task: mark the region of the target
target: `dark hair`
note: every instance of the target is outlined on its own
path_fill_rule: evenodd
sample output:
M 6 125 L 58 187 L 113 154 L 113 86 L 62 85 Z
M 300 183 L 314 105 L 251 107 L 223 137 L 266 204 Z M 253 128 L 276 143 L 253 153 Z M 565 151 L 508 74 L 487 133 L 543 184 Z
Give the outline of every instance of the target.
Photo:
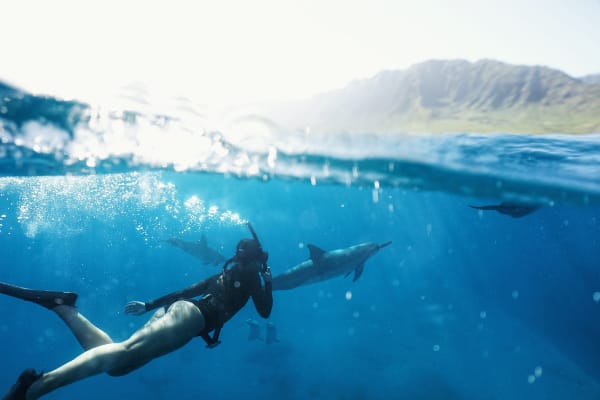
M 237 261 L 245 263 L 252 262 L 266 263 L 268 255 L 263 250 L 260 244 L 257 240 L 251 239 L 243 239 L 238 242 L 236 249 L 236 255 L 235 257 Z

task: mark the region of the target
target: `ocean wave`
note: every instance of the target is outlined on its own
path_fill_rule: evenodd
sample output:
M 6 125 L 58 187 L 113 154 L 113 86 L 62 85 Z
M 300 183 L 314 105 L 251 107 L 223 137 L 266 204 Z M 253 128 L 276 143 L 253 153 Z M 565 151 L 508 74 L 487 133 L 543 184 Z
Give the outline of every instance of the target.
M 395 135 L 374 133 L 354 134 L 323 134 L 307 128 L 301 131 L 290 131 L 281 124 L 261 116 L 251 109 L 228 110 L 215 119 L 184 99 L 177 99 L 175 107 L 155 110 L 139 99 L 128 108 L 116 109 L 28 94 L 5 85 L 0 85 L 0 176 L 81 175 L 118 173 L 152 170 L 162 170 L 226 174 L 244 178 L 301 180 L 314 184 L 336 184 L 373 187 L 392 187 L 410 190 L 441 190 L 472 196 L 498 197 L 511 200 L 542 202 L 570 201 L 587 204 L 600 202 L 600 135 L 572 135 L 444 134 Z

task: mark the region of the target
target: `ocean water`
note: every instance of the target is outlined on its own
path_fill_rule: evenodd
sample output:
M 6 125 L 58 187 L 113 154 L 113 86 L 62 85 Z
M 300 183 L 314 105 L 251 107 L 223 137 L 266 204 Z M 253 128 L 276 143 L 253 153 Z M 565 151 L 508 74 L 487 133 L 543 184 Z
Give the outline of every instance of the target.
M 274 309 L 268 321 L 260 318 L 250 303 L 223 328 L 220 346 L 207 350 L 200 338 L 124 377 L 95 376 L 49 394 L 46 398 L 209 399 L 597 399 L 600 392 L 600 136 L 476 134 L 430 135 L 321 135 L 310 130 L 288 131 L 247 111 L 229 111 L 214 120 L 206 110 L 181 98 L 151 109 L 138 92 L 128 104 L 109 107 L 27 94 L 0 84 L 0 281 L 36 288 L 78 291 L 78 309 L 117 341 L 125 339 L 149 318 L 125 315 L 121 309 L 129 300 L 149 300 L 189 285 L 219 271 L 166 242 L 171 237 L 195 242 L 204 234 L 211 247 L 230 257 L 238 240 L 250 236 L 244 222 L 251 222 L 270 255 L 269 262 L 275 275 L 307 259 L 309 243 L 330 251 L 364 242 L 393 242 L 367 261 L 364 273 L 356 282 L 343 277 L 274 294 Z M 32 304 L 1 295 L 0 346 L 3 361 L 0 388 L 7 390 L 23 368 L 49 371 L 81 353 L 80 347 L 56 315 Z M 277 326 L 278 343 L 249 340 L 248 318 L 258 321 L 264 338 L 267 321 Z M 468 207 L 503 203 L 531 211 L 519 216 Z

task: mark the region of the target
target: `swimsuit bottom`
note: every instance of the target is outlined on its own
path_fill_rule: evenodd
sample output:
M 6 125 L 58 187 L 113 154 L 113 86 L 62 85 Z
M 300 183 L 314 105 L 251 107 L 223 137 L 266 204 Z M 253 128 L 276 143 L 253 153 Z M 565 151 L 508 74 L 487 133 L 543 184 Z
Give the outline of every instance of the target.
M 186 300 L 193 304 L 199 309 L 203 316 L 205 321 L 205 325 L 201 332 L 198 333 L 198 336 L 209 333 L 215 329 L 220 325 L 219 322 L 223 318 L 220 318 L 223 313 L 224 307 L 216 298 L 215 296 L 209 294 L 198 300 L 192 299 Z

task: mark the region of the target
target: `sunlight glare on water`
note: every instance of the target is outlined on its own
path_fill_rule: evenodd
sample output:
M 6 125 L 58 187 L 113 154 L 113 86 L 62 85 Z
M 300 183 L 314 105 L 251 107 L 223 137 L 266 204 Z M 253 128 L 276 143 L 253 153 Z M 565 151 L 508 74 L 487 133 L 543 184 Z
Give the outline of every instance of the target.
M 217 206 L 206 207 L 203 201 L 197 196 L 193 196 L 182 202 L 179 198 L 176 186 L 172 183 L 164 181 L 159 173 L 135 173 L 123 174 L 80 176 L 34 177 L 16 178 L 8 177 L 0 178 L 0 190 L 17 192 L 17 218 L 26 236 L 30 238 L 46 233 L 62 237 L 66 237 L 78 234 L 89 229 L 95 220 L 111 221 L 124 216 L 132 217 L 136 224 L 136 230 L 147 235 L 158 235 L 169 228 L 162 223 L 146 218 L 147 213 L 152 210 L 163 210 L 169 217 L 168 222 L 177 224 L 179 232 L 197 231 L 207 223 L 217 223 L 237 226 L 245 221 L 237 213 L 230 210 L 222 210 Z

